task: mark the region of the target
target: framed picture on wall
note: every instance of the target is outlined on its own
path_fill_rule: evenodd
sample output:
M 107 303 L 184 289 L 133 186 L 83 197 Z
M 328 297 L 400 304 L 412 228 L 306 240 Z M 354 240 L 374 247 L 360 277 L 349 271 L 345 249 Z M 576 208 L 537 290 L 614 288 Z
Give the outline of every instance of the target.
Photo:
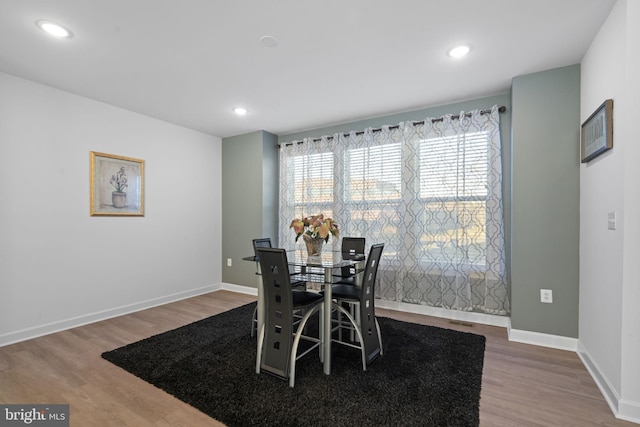
M 581 162 L 585 163 L 593 159 L 613 147 L 613 99 L 608 99 L 582 124 L 581 135 Z
M 144 160 L 121 156 L 90 151 L 90 216 L 144 216 Z

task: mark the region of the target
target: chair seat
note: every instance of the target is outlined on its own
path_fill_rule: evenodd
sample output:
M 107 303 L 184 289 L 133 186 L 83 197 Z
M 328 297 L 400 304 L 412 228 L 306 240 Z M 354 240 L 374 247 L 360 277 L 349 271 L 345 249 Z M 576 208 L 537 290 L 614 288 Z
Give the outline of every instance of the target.
M 332 285 L 332 298 L 336 299 L 347 300 L 360 300 L 360 291 L 358 287 L 352 285 L 344 284 L 339 284 Z M 324 291 L 319 292 L 324 296 Z
M 299 309 L 316 303 L 324 298 L 322 294 L 314 292 L 297 290 L 292 290 L 293 300 L 292 299 L 294 309 Z
M 292 280 L 291 282 L 291 286 L 292 288 L 301 287 L 306 288 L 306 281 L 302 280 Z
M 350 277 L 340 278 L 342 279 L 335 283 L 338 284 L 342 284 L 351 286 L 355 286 L 356 285 L 354 276 L 352 276 Z

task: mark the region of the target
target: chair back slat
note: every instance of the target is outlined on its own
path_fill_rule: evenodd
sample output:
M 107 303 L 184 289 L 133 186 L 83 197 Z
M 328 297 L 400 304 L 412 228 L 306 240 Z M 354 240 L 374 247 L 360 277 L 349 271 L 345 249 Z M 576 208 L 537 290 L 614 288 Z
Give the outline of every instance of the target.
M 343 237 L 342 239 L 341 250 L 342 254 L 355 255 L 365 255 L 365 238 L 361 237 Z M 341 268 L 341 277 L 348 277 L 356 273 L 355 267 L 351 266 L 347 266 Z
M 376 329 L 375 318 L 375 289 L 376 279 L 384 244 L 375 244 L 371 246 L 363 275 L 360 302 L 360 322 L 364 343 L 367 363 L 371 362 L 373 359 L 379 355 L 381 351 L 380 344 Z
M 268 238 L 265 238 L 253 239 L 253 242 L 254 254 L 257 259 L 259 259 L 258 251 L 257 253 L 258 248 L 271 248 L 272 246 L 271 239 L 267 237 Z
M 260 248 L 256 249 L 261 267 L 263 284 L 263 290 L 265 305 L 265 332 L 262 355 L 260 363 L 260 369 L 283 378 L 289 378 L 291 362 L 291 353 L 293 342 L 293 299 L 286 250 L 277 248 Z
M 252 244 L 253 242 L 254 255 L 256 263 L 256 274 L 261 275 L 258 251 L 259 248 L 271 248 L 272 246 L 271 240 L 268 236 L 267 238 L 263 238 L 253 239 Z
M 365 238 L 361 237 L 343 237 L 341 247 L 341 253 L 358 254 L 365 254 Z

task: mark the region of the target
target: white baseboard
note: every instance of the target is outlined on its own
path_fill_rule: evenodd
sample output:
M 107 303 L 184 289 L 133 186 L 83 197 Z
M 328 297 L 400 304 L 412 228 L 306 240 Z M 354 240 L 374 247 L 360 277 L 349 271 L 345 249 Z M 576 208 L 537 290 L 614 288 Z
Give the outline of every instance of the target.
M 375 306 L 379 308 L 405 312 L 418 314 L 461 321 L 503 327 L 508 327 L 509 317 L 473 312 L 466 312 L 453 310 L 449 310 L 436 307 L 383 300 L 376 300 Z
M 619 410 L 616 416 L 617 418 L 638 424 L 640 424 L 640 402 L 634 402 L 621 399 L 619 402 Z
M 552 348 L 576 352 L 578 345 L 578 339 L 567 337 L 535 332 L 513 329 L 509 325 L 508 332 L 508 337 L 509 341 L 517 342 Z
M 253 295 L 257 297 L 257 288 L 240 285 L 231 284 L 223 282 L 221 285 L 221 290 L 226 290 L 239 293 Z
M 595 382 L 616 418 L 639 424 L 640 424 L 640 402 L 635 402 L 621 399 L 616 390 L 602 373 L 597 364 L 590 356 L 589 353 L 583 345 L 579 343 L 577 353 L 586 368 Z
M 583 364 L 589 372 L 591 376 L 594 380 L 614 414 L 618 414 L 618 403 L 620 399 L 615 389 L 608 381 L 606 377 L 602 375 L 600 370 L 597 365 L 590 356 L 583 345 L 579 344 L 577 353 Z
M 178 293 L 123 306 L 71 318 L 20 330 L 0 335 L 0 347 L 35 338 L 57 332 L 104 320 L 177 301 L 212 292 L 221 289 L 221 285 L 211 285 L 200 288 Z

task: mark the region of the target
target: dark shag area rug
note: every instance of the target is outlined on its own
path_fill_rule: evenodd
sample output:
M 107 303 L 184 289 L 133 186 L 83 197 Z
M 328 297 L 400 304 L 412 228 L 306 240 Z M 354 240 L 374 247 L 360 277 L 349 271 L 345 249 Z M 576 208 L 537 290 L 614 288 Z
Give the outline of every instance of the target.
M 102 354 L 103 358 L 161 389 L 229 426 L 475 426 L 479 425 L 479 404 L 485 344 L 485 336 L 410 323 L 379 317 L 383 340 L 384 355 L 371 363 L 366 371 L 362 371 L 360 351 L 339 345 L 333 344 L 332 373 L 325 376 L 315 351 L 298 360 L 295 389 L 290 388 L 287 381 L 265 374 L 255 374 L 256 338 L 250 336 L 250 322 L 255 302 Z

